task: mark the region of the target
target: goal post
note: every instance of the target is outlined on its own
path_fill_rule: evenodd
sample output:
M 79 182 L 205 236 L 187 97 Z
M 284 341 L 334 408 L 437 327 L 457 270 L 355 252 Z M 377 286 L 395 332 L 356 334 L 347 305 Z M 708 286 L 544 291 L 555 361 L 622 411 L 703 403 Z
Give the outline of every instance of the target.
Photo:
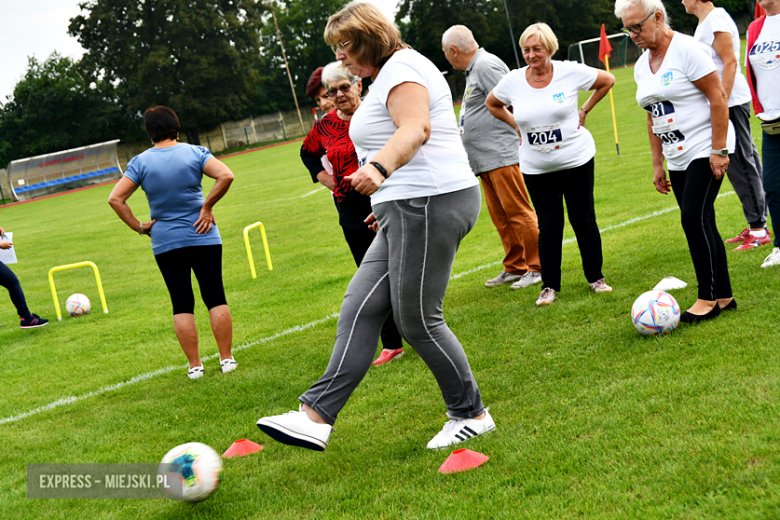
M 635 63 L 641 54 L 641 50 L 632 42 L 629 36 L 621 32 L 607 36 L 613 49 L 610 55 L 610 67 L 613 68 L 626 66 Z M 598 53 L 599 49 L 600 37 L 588 39 L 569 45 L 567 59 L 571 61 L 576 61 L 597 68 L 604 69 L 604 65 L 599 59 Z

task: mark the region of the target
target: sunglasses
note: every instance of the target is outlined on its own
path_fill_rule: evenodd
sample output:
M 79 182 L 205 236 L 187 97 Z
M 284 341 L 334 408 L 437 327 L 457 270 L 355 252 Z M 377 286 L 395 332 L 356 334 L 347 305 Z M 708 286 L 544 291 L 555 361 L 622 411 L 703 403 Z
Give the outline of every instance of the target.
M 335 55 L 340 49 L 344 53 L 347 47 L 351 42 L 351 39 L 350 41 L 338 43 L 331 46 L 332 49 Z
M 642 29 L 642 24 L 655 15 L 655 12 L 653 12 L 640 22 L 631 26 L 628 28 L 625 27 L 621 29 L 623 33 L 630 36 L 631 33 L 637 35 L 641 33 Z
M 331 98 L 335 98 L 339 90 L 345 95 L 350 89 L 357 81 L 356 79 L 349 84 L 343 85 L 337 88 L 329 89 L 327 92 L 325 97 Z

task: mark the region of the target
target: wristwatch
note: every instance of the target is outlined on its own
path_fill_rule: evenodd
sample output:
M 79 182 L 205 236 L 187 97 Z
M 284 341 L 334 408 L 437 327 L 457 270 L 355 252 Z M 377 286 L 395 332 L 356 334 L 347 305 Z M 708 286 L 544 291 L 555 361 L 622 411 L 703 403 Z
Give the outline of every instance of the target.
M 729 155 L 729 151 L 726 147 L 722 149 L 711 149 L 711 154 L 714 155 L 724 156 L 725 157 Z

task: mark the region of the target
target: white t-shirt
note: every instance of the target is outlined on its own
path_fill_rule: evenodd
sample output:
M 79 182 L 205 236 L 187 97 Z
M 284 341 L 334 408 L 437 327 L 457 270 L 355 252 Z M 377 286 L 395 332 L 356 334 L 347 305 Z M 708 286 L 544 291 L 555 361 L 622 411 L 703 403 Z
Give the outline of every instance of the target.
M 740 54 L 741 50 L 739 34 L 736 24 L 725 9 L 719 7 L 712 10 L 704 20 L 696 28 L 694 38 L 710 47 L 711 55 L 717 69 L 719 77 L 723 78 L 724 63 L 713 46 L 716 32 L 726 33 L 731 37 L 733 48 L 737 63 L 736 73 L 732 90 L 729 100 L 729 107 L 741 105 L 751 101 L 751 96 L 746 79 L 741 70 L 740 61 Z
M 597 78 L 598 70 L 575 62 L 565 61 L 552 61 L 553 77 L 548 86 L 540 89 L 531 87 L 526 77 L 527 66 L 510 72 L 493 88 L 493 95 L 503 103 L 514 107 L 513 115 L 523 135 L 520 151 L 520 169 L 525 175 L 540 174 L 580 167 L 594 157 L 596 150 L 592 134 L 584 127 L 579 127 L 578 104 L 578 91 L 590 90 Z
M 760 34 L 752 48 L 748 50 L 748 55 L 754 76 L 757 96 L 765 112 L 760 116 L 765 119 L 773 119 L 780 116 L 780 15 L 766 16 L 766 18 Z
M 430 100 L 431 133 L 428 141 L 408 163 L 394 172 L 371 197 L 372 204 L 390 201 L 445 194 L 478 185 L 478 181 L 471 169 L 454 115 L 452 99 L 448 84 L 434 64 L 415 50 L 404 49 L 395 53 L 381 69 L 375 81 L 371 84 L 367 95 L 351 119 L 350 136 L 354 144 L 360 166 L 369 163 L 377 152 L 382 149 L 397 129 L 393 122 L 386 105 L 389 93 L 396 86 L 406 82 L 417 83 L 427 88 Z
M 675 32 L 667 50 L 663 62 L 655 74 L 651 70 L 649 64 L 649 52 L 643 53 L 635 64 L 634 75 L 637 86 L 636 100 L 653 118 L 653 133 L 663 141 L 663 151 L 669 170 L 684 171 L 694 159 L 710 156 L 712 145 L 711 113 L 709 99 L 692 83 L 717 70 L 706 46 L 689 36 Z M 734 130 L 729 120 L 728 148 L 732 153 L 734 149 Z

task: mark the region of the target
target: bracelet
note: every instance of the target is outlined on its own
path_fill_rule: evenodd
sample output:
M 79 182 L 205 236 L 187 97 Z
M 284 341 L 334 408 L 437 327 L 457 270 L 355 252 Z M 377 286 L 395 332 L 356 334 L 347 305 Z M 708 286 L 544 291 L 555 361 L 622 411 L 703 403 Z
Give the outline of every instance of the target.
M 386 169 L 380 164 L 377 162 L 372 162 L 368 164 L 370 164 L 374 166 L 383 176 L 386 180 L 388 177 L 388 173 Z
M 138 233 L 141 237 L 142 236 L 145 234 L 144 231 L 143 224 L 139 222 L 140 228 Z
M 583 111 L 587 114 L 589 113 L 589 111 L 584 109 L 584 106 L 579 109 Z

